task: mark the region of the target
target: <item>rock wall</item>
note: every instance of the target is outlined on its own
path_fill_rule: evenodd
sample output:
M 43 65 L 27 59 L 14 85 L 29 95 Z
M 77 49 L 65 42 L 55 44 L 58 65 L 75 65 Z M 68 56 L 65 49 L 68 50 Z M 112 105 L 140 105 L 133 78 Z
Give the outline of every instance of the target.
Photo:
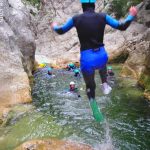
M 137 18 L 136 26 L 133 26 L 133 30 L 136 29 L 137 29 L 136 33 L 131 30 L 130 32 L 132 39 L 127 42 L 126 43 L 126 44 L 128 48 L 129 56 L 125 63 L 122 71 L 122 75 L 129 76 L 131 76 L 137 79 L 138 79 L 139 83 L 145 90 L 145 95 L 149 100 L 150 98 L 150 27 L 149 29 L 150 25 L 150 1 L 148 0 L 144 0 L 139 6 L 139 12 Z M 127 34 L 126 38 L 127 37 L 129 39 Z M 135 38 L 136 36 L 137 34 L 137 38 Z
M 31 19 L 30 14 L 27 10 L 23 3 L 19 0 L 3 0 L 2 2 L 3 20 L 1 20 L 0 27 L 0 82 L 0 104 L 1 102 L 0 109 L 0 113 L 2 113 L 3 109 L 17 103 L 22 103 L 31 102 L 30 88 L 28 76 L 32 76 L 32 70 L 34 63 L 34 57 L 36 46 L 35 48 L 35 43 L 34 34 L 31 29 Z
M 149 100 L 150 98 L 150 69 L 150 27 L 150 2 L 149 0 L 145 0 L 137 6 L 138 10 L 138 14 L 135 20 L 127 30 L 122 32 L 121 31 L 117 31 L 111 30 L 105 36 L 105 40 L 106 48 L 110 56 L 109 61 L 117 63 L 120 62 L 124 63 L 124 65 L 122 71 L 122 76 L 127 76 L 135 78 L 138 80 L 140 85 L 144 88 L 145 88 L 145 95 Z

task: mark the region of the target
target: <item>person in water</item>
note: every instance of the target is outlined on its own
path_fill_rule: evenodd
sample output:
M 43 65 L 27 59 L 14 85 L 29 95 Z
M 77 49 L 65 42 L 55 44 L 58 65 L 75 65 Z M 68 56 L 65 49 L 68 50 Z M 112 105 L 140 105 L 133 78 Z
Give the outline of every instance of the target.
M 51 67 L 47 67 L 47 76 L 48 78 L 55 77 L 55 74 L 54 76 L 53 71 Z
M 107 83 L 108 81 L 109 85 L 114 86 L 116 80 L 115 77 L 115 72 L 114 74 L 113 70 L 111 66 L 107 66 Z
M 75 69 L 76 68 L 75 64 L 71 63 L 67 65 L 67 70 L 70 71 Z
M 47 71 L 48 69 L 48 75 L 52 75 L 52 68 L 48 67 Z
M 78 97 L 81 97 L 79 93 L 78 89 L 75 84 L 76 83 L 72 81 L 71 80 L 70 85 L 69 91 L 77 94 Z
M 78 69 L 74 69 L 74 76 L 77 77 L 81 77 L 80 72 L 80 70 Z
M 126 19 L 122 22 L 120 22 L 105 13 L 96 13 L 95 10 L 95 4 L 96 0 L 80 0 L 80 1 L 82 5 L 83 13 L 78 15 L 76 15 L 69 19 L 64 25 L 60 26 L 57 25 L 57 23 L 52 23 L 51 28 L 59 34 L 63 34 L 70 30 L 71 28 L 75 27 L 77 31 L 81 47 L 80 48 L 80 57 L 81 71 L 83 75 L 85 83 L 86 83 L 86 92 L 88 97 L 90 101 L 90 104 L 92 108 L 94 117 L 97 121 L 99 121 L 103 120 L 102 116 L 99 112 L 99 110 L 96 103 L 95 96 L 95 90 L 96 86 L 94 78 L 95 74 L 95 70 L 98 69 L 102 82 L 102 90 L 104 94 L 108 94 L 110 93 L 112 89 L 107 83 L 107 70 L 106 65 L 108 60 L 108 56 L 104 46 L 103 40 L 104 34 L 105 26 L 108 25 L 115 29 L 121 30 L 122 31 L 126 30 L 134 19 L 137 13 L 137 9 L 135 7 L 131 7 L 129 11 L 129 14 Z
M 110 76 L 114 76 L 114 73 L 111 66 L 108 66 L 107 69 L 107 75 Z

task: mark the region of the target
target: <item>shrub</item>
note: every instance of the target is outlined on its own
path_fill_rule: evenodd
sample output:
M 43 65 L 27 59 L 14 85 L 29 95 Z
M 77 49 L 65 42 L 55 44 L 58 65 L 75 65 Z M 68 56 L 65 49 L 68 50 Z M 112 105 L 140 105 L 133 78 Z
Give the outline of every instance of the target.
M 31 3 L 32 5 L 37 6 L 35 5 L 40 5 L 40 0 L 25 0 Z

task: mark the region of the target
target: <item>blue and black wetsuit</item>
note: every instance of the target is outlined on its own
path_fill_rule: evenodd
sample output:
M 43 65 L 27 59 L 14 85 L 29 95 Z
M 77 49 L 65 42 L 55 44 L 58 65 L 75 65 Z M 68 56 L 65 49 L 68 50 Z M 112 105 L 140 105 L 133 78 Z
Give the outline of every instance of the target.
M 102 82 L 106 82 L 107 78 L 107 72 L 106 65 L 108 60 L 108 56 L 106 51 L 105 50 L 103 41 L 105 26 L 108 25 L 112 27 L 113 28 L 120 30 L 126 30 L 131 23 L 134 18 L 133 16 L 129 15 L 127 17 L 124 21 L 125 22 L 120 22 L 114 19 L 110 16 L 104 13 L 95 13 L 94 8 L 89 5 L 90 6 L 87 5 L 83 10 L 83 14 L 77 15 L 69 19 L 64 25 L 60 26 L 55 26 L 54 29 L 58 34 L 63 34 L 68 31 L 72 28 L 75 27 L 77 31 L 81 47 L 81 54 L 80 58 L 81 70 L 82 71 L 85 82 L 86 82 L 87 94 L 89 98 L 95 98 L 95 89 L 96 87 L 94 79 L 94 74 L 96 69 L 99 69 L 100 75 L 102 79 Z

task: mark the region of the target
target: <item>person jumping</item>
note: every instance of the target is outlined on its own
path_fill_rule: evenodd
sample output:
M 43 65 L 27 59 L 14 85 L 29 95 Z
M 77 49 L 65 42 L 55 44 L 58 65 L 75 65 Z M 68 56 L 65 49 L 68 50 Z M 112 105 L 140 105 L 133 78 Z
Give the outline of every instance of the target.
M 81 47 L 80 50 L 80 57 L 81 71 L 83 75 L 85 83 L 86 83 L 86 92 L 89 99 L 90 103 L 93 113 L 94 118 L 98 121 L 102 121 L 103 119 L 101 112 L 100 112 L 96 103 L 95 96 L 95 90 L 96 86 L 94 78 L 95 74 L 95 70 L 98 69 L 102 82 L 102 90 L 104 94 L 108 94 L 112 91 L 111 87 L 107 84 L 107 70 L 106 65 L 108 60 L 108 56 L 104 46 L 103 40 L 105 27 L 107 25 L 111 26 L 111 27 L 122 31 L 126 30 L 134 19 L 137 13 L 137 9 L 135 7 L 131 7 L 129 11 L 129 14 L 126 19 L 122 22 L 120 22 L 105 13 L 96 13 L 95 10 L 95 4 L 96 0 L 80 0 L 80 1 L 82 5 L 83 13 L 78 15 L 76 15 L 69 19 L 64 25 L 60 26 L 57 25 L 57 23 L 52 23 L 51 28 L 59 34 L 63 34 L 70 30 L 71 28 L 75 27 L 77 31 Z

